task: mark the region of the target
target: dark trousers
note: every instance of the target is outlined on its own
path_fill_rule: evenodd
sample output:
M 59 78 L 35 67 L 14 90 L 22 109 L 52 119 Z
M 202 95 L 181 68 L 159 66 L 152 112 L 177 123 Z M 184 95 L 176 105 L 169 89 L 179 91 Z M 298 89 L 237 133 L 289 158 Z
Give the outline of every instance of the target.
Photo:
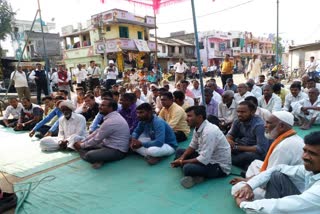
M 48 96 L 49 94 L 47 82 L 45 81 L 46 82 L 41 82 L 37 84 L 37 100 L 38 104 L 41 104 L 41 92 L 44 91 L 42 92 L 46 95 L 44 96 Z
M 187 137 L 184 132 L 180 131 L 176 131 L 175 134 L 177 142 L 182 142 L 188 139 L 187 138 Z
M 84 81 L 80 82 L 82 83 L 77 83 L 77 87 L 82 87 L 84 91 L 85 94 L 87 90 L 86 82 Z
M 253 161 L 257 159 L 263 161 L 265 157 L 257 153 L 249 152 L 232 152 L 232 164 L 241 168 L 245 170 L 247 170 L 247 169 L 251 163 Z
M 90 82 L 89 86 L 91 91 L 92 91 L 98 86 L 100 86 L 100 82 L 99 78 L 90 78 L 89 82 L 90 80 Z
M 222 88 L 224 88 L 226 84 L 226 80 L 229 78 L 233 78 L 233 74 L 221 74 L 221 79 L 223 86 Z
M 114 79 L 107 79 L 106 82 L 105 86 L 106 90 L 109 90 L 113 87 L 111 86 L 116 84 L 116 80 Z
M 21 129 L 14 128 L 14 131 L 31 131 L 34 127 L 36 124 L 37 123 L 32 123 L 34 124 L 30 124 L 26 125 Z
M 183 165 L 182 170 L 185 176 L 191 176 L 193 177 L 198 176 L 208 178 L 214 178 L 223 177 L 227 175 L 222 171 L 222 170 L 219 164 L 209 164 L 205 165 L 200 163 L 195 164 L 193 163 L 189 163 Z M 176 150 L 176 153 L 175 160 L 181 157 L 182 155 L 185 151 L 185 149 L 182 149 L 180 148 Z M 197 157 L 200 155 L 196 152 L 194 153 L 185 159 L 192 159 Z
M 92 164 L 94 163 L 105 162 L 110 162 L 119 160 L 123 159 L 126 155 L 127 154 L 118 150 L 102 146 L 100 146 L 98 147 L 90 148 L 83 150 L 80 151 L 80 157 L 84 160 Z
M 276 198 L 274 199 L 281 198 L 292 195 L 296 195 L 301 194 L 300 192 L 297 188 L 289 178 L 288 176 L 280 172 L 273 172 L 269 181 L 267 184 L 265 198 L 268 199 Z
M 315 78 L 316 72 L 317 71 L 312 71 L 307 73 L 310 78 L 313 79 Z
M 10 124 L 10 127 L 15 127 L 17 123 L 18 119 L 8 119 L 8 123 Z M 4 120 L 0 120 L 0 125 L 5 126 L 3 127 L 7 127 L 3 121 Z

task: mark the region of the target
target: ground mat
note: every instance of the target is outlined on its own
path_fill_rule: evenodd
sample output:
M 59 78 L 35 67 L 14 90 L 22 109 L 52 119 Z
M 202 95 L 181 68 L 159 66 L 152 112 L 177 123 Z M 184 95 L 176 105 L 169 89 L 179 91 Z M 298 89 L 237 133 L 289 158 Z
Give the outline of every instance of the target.
M 62 152 L 46 153 L 41 151 L 39 145 L 39 141 L 34 138 L 30 138 L 27 132 L 16 132 L 11 129 L 7 128 L 0 127 L 0 170 L 9 174 L 14 175 L 18 177 L 24 177 L 38 172 L 58 165 L 79 157 L 79 155 L 73 152 Z

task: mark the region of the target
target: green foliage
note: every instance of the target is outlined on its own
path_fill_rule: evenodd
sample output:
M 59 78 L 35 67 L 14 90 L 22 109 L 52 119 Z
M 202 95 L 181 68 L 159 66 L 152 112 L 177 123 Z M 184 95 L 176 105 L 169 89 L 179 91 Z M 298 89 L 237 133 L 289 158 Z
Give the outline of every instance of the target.
M 11 8 L 7 1 L 5 0 L 0 0 L 0 40 L 4 40 L 8 34 L 9 34 L 12 32 L 12 28 L 11 24 L 14 18 L 15 13 L 13 13 Z

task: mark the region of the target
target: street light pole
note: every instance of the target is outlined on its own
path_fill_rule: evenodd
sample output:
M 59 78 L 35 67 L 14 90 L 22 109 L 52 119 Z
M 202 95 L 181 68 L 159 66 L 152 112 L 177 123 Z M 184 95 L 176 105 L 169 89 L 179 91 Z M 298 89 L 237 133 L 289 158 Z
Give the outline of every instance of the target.
M 203 75 L 201 67 L 200 56 L 199 46 L 198 35 L 197 27 L 196 16 L 194 2 L 194 0 L 191 0 L 192 9 L 193 17 L 194 30 L 195 36 L 197 59 L 197 64 L 199 72 L 200 83 L 202 98 L 202 105 L 206 106 L 206 103 L 204 97 L 204 88 L 203 79 Z
M 277 0 L 277 24 L 276 35 L 277 33 L 276 38 L 276 64 L 277 72 L 278 72 L 279 56 L 279 0 Z

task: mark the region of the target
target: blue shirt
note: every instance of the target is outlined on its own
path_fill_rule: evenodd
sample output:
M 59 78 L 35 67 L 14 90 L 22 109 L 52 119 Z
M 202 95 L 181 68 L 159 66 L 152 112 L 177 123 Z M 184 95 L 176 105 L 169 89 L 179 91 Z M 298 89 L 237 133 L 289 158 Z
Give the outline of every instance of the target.
M 49 122 L 56 116 L 59 118 L 63 115 L 59 108 L 57 108 L 57 107 L 53 109 L 44 119 L 37 123 L 35 127 L 33 129 L 34 131 L 38 131 L 42 126 Z M 54 124 L 49 130 L 48 132 L 54 133 L 52 132 L 54 132 L 58 129 L 59 125 L 59 120 L 57 120 Z
M 178 146 L 175 135 L 171 127 L 162 119 L 154 115 L 151 121 L 140 121 L 135 129 L 132 134 L 132 138 L 138 139 L 139 137 L 142 133 L 146 136 L 151 138 L 151 141 L 142 143 L 143 147 L 147 148 L 152 147 L 162 147 L 163 144 L 167 144 L 171 146 L 172 148 L 176 148 Z
M 89 132 L 92 132 L 99 128 L 99 127 L 102 123 L 103 121 L 104 115 L 100 113 L 98 113 L 95 117 L 89 128 Z
M 258 153 L 264 156 L 267 152 L 269 148 L 270 144 L 269 140 L 265 137 L 265 133 L 264 122 L 260 117 L 256 116 L 253 116 L 250 121 L 244 122 L 239 121 L 239 119 L 236 119 L 233 123 L 232 127 L 227 136 L 231 136 L 234 138 L 234 142 L 238 143 L 239 145 L 248 146 L 256 146 L 257 150 L 257 154 Z

